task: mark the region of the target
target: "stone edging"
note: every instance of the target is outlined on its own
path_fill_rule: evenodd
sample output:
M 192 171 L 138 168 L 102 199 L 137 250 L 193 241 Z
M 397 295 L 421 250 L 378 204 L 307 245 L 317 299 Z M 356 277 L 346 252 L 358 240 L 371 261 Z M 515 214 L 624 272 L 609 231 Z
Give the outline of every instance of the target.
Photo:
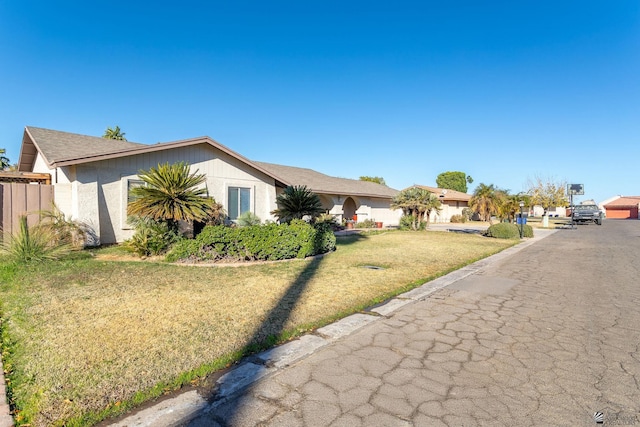
M 10 409 L 6 399 L 6 385 L 4 375 L 4 373 L 1 356 L 0 358 L 0 427 L 11 427 L 14 425 L 12 416 L 10 414 Z

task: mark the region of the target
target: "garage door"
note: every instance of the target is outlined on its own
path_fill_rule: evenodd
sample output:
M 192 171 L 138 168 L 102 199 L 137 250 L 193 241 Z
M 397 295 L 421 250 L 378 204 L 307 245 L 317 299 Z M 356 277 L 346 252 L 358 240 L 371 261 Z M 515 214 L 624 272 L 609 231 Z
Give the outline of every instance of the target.
M 636 206 L 635 208 L 621 209 L 606 209 L 606 217 L 616 219 L 638 219 L 638 209 Z

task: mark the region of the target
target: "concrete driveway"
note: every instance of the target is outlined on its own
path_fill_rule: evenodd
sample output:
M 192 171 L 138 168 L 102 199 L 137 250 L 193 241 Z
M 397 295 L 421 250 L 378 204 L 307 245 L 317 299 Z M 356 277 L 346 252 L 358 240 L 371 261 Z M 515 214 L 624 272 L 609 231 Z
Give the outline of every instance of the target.
M 262 368 L 264 373 L 247 387 L 204 402 L 186 418 L 167 421 L 164 425 L 219 426 L 552 426 L 640 425 L 640 221 L 608 221 L 602 226 L 585 225 L 573 230 L 560 230 L 534 244 L 501 255 L 449 280 L 443 288 L 433 287 L 418 298 L 395 299 L 388 311 L 381 307 L 376 318 L 349 335 L 336 337 L 328 344 L 317 347 L 309 356 L 275 367 L 267 361 Z M 143 419 L 131 420 L 123 425 L 144 425 Z

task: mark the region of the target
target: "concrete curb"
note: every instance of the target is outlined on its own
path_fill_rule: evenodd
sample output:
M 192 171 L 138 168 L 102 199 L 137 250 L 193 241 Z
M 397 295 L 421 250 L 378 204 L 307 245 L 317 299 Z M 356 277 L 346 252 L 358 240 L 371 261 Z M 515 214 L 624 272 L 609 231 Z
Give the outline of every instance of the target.
M 6 384 L 4 376 L 4 371 L 1 356 L 0 358 L 0 427 L 12 427 L 14 424 L 12 416 L 10 414 L 10 409 L 6 397 Z

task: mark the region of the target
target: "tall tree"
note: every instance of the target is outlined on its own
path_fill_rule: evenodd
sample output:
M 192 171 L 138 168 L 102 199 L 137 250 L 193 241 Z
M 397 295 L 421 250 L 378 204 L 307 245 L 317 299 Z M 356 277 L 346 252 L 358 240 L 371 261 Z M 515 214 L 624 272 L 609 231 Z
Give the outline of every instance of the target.
M 278 208 L 271 212 L 281 223 L 288 223 L 294 219 L 302 219 L 306 216 L 310 216 L 313 220 L 324 212 L 321 201 L 318 195 L 313 192 L 304 186 L 289 186 L 284 189 L 283 193 L 276 197 L 276 201 Z
M 454 171 L 449 171 L 441 173 L 437 176 L 436 181 L 438 188 L 449 189 L 454 190 L 465 193 L 468 191 L 467 183 L 472 183 L 473 179 L 469 176 L 467 176 L 464 172 Z
M 371 176 L 360 176 L 359 179 L 361 181 L 374 182 L 386 186 L 386 183 L 383 177 Z
M 566 182 L 560 181 L 554 181 L 551 179 L 544 180 L 540 177 L 536 177 L 535 180 L 529 182 L 527 194 L 531 197 L 531 204 L 541 206 L 544 210 L 544 216 L 548 215 L 547 214 L 550 207 L 567 206 L 569 202 L 566 193 Z
M 108 139 L 127 141 L 125 137 L 125 133 L 120 130 L 119 126 L 115 126 L 115 128 L 108 127 L 105 131 L 103 138 Z
M 0 149 L 0 170 L 5 170 L 11 167 L 11 164 L 9 158 L 5 156 L 6 152 L 6 149 Z
M 416 187 L 410 187 L 397 194 L 392 201 L 390 207 L 393 209 L 402 209 L 404 216 L 412 216 L 412 230 L 420 230 L 420 224 L 425 220 L 428 226 L 430 214 L 434 211 L 439 212 L 441 208 L 441 203 L 438 197 L 434 194 L 425 189 Z
M 479 184 L 469 202 L 469 206 L 474 212 L 478 213 L 482 220 L 491 222 L 491 217 L 498 213 L 498 209 L 500 202 L 500 195 L 497 188 L 493 184 L 489 185 L 482 183 Z
M 165 163 L 151 168 L 147 171 L 139 171 L 139 177 L 146 185 L 135 187 L 131 191 L 132 200 L 127 207 L 127 214 L 166 222 L 172 227 L 176 228 L 178 220 L 192 221 L 203 221 L 208 218 L 214 202 L 212 198 L 206 197 L 207 193 L 206 188 L 198 187 L 206 181 L 205 174 L 190 173 L 190 168 L 188 164 L 181 162 L 173 164 Z
M 530 207 L 530 197 L 526 194 L 521 193 L 517 194 L 510 194 L 508 190 L 496 190 L 498 206 L 497 207 L 497 215 L 501 220 L 506 219 L 510 222 L 513 222 L 520 211 L 520 203 L 523 202 L 525 206 Z

